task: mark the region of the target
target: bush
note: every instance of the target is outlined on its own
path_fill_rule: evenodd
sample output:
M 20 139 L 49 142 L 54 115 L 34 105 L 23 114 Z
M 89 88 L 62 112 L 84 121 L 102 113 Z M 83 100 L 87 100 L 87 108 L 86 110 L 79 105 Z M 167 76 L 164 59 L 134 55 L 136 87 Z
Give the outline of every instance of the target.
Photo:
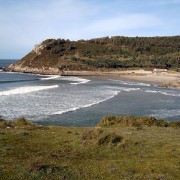
M 168 127 L 168 123 L 163 120 L 156 120 L 155 125 L 158 127 Z
M 92 144 L 96 146 L 111 145 L 115 145 L 119 144 L 122 140 L 123 139 L 122 136 L 119 135 L 114 132 L 104 132 L 103 130 L 99 129 L 94 129 L 92 130 L 85 130 L 82 136 L 82 145 Z
M 0 128 L 2 129 L 6 128 L 8 124 L 7 121 L 6 121 L 2 119 L 0 119 Z
M 106 127 L 107 126 L 111 126 L 115 124 L 117 120 L 117 117 L 115 116 L 105 116 L 101 121 L 100 123 L 101 125 Z
M 31 126 L 32 124 L 32 123 L 28 121 L 23 117 L 21 118 L 16 119 L 13 123 L 14 126 Z
M 120 136 L 114 133 L 110 133 L 108 134 L 104 134 L 98 138 L 97 142 L 97 146 L 98 145 L 100 146 L 109 144 L 112 145 L 116 145 L 121 142 L 123 138 Z
M 175 121 L 177 122 L 171 122 L 169 123 L 169 127 L 176 127 L 180 128 L 180 121 Z
M 91 130 L 86 129 L 83 133 L 82 138 L 82 140 L 90 140 L 95 139 L 103 133 L 103 130 L 99 129 L 95 129 Z
M 54 165 L 48 164 L 42 164 L 39 162 L 34 162 L 32 163 L 31 163 L 29 168 L 30 172 L 36 171 L 40 171 L 44 173 L 51 174 L 55 172 L 57 172 L 61 170 L 62 169 Z
M 1 115 L 0 117 L 0 129 L 3 129 L 8 127 L 12 127 L 13 126 L 11 121 L 9 121 L 5 120 Z

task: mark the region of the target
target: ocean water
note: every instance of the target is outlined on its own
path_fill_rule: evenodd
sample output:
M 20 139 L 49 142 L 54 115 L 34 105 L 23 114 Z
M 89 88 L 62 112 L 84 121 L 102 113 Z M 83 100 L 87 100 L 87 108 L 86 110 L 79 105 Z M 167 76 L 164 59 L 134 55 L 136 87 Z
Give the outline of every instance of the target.
M 0 59 L 0 68 L 9 66 L 9 65 L 14 63 L 18 60 L 15 59 Z
M 180 90 L 160 88 L 152 84 L 142 83 L 120 80 L 108 77 L 72 77 L 50 76 L 35 75 L 29 74 L 0 72 L 0 115 L 8 119 L 12 119 L 20 117 L 25 117 L 31 121 L 43 125 L 86 126 L 95 126 L 104 115 L 127 115 L 150 116 L 166 119 L 168 121 L 180 120 Z

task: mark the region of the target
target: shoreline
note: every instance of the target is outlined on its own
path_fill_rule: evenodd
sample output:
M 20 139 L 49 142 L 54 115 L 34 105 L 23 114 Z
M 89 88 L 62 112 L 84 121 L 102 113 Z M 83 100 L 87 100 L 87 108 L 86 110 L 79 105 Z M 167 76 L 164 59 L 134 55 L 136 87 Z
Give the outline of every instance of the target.
M 172 71 L 164 72 L 158 74 L 151 72 L 153 71 L 139 70 L 125 70 L 123 71 L 106 71 L 102 72 L 98 71 L 65 71 L 60 75 L 65 76 L 104 76 L 108 77 L 111 76 L 115 78 L 120 79 L 129 80 L 139 82 L 152 83 L 156 84 L 161 87 L 170 88 L 175 88 L 180 89 L 180 73 Z
M 173 88 L 180 89 L 180 72 L 170 71 L 169 70 L 165 72 L 153 73 L 153 71 L 149 71 L 141 69 L 139 70 L 125 70 L 119 71 L 119 70 L 99 71 L 61 71 L 60 72 L 58 68 L 50 68 L 46 70 L 42 69 L 32 68 L 23 68 L 17 67 L 19 68 L 10 68 L 3 72 L 16 72 L 34 74 L 47 75 L 51 75 L 70 76 L 111 76 L 120 79 L 135 81 L 139 82 L 154 83 L 161 87 L 169 88 Z

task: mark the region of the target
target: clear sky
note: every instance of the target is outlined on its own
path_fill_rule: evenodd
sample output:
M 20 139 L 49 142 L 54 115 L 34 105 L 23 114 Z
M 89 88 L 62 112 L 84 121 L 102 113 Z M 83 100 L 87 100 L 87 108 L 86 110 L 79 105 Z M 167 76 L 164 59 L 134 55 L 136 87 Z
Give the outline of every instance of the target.
M 72 40 L 87 39 L 98 37 L 119 35 L 122 36 L 165 36 L 180 35 L 180 0 L 103 0 L 0 0 L 0 58 L 21 58 L 29 52 L 35 45 L 48 38 L 63 38 Z

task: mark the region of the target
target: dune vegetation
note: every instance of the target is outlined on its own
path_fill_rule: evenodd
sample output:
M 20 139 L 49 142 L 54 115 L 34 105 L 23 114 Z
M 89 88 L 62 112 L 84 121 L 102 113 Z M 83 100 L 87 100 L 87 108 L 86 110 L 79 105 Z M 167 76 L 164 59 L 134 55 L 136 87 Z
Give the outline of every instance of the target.
M 157 120 L 153 118 L 141 117 L 123 117 L 107 116 L 102 119 L 96 127 L 69 127 L 47 126 L 41 126 L 35 125 L 22 118 L 12 121 L 0 120 L 0 179 L 24 179 L 100 179 L 170 179 L 180 179 L 180 122 L 168 123 L 162 120 Z

